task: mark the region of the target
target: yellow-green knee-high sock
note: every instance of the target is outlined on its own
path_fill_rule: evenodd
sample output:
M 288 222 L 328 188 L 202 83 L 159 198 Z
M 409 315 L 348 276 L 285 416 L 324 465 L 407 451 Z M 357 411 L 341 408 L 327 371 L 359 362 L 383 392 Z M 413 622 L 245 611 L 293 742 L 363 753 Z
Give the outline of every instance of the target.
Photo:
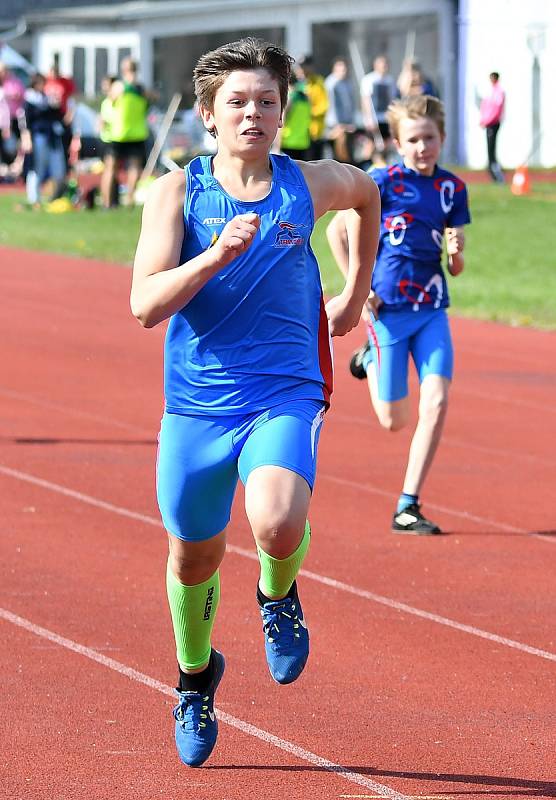
M 301 567 L 309 547 L 311 529 L 307 519 L 303 537 L 298 547 L 291 555 L 284 559 L 275 559 L 257 546 L 258 553 L 261 569 L 261 583 L 265 593 L 269 597 L 283 597 L 287 595 Z
M 167 592 L 175 637 L 178 663 L 183 670 L 193 669 L 204 666 L 209 661 L 211 649 L 211 635 L 220 597 L 219 569 L 206 581 L 200 584 L 191 586 L 182 584 L 174 575 L 168 561 L 166 577 Z

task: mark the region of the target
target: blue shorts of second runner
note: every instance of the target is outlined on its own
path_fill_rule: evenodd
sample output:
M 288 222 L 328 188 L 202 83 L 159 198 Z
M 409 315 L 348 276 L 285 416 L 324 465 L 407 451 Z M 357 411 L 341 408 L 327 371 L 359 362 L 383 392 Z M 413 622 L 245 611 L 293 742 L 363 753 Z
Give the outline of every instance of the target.
M 417 313 L 412 310 L 404 311 L 380 311 L 378 320 L 374 320 L 369 328 L 369 341 L 371 345 L 371 357 L 377 377 L 379 399 L 386 402 L 393 402 L 408 396 L 408 361 L 411 354 L 421 383 L 427 375 L 439 375 L 452 381 L 453 371 L 453 349 L 448 317 L 444 309 L 431 309 L 421 308 Z
M 220 533 L 229 522 L 238 477 L 245 483 L 250 473 L 259 466 L 274 465 L 291 470 L 304 478 L 312 491 L 315 477 L 318 444 L 325 408 L 321 400 L 297 400 L 284 403 L 263 412 L 238 416 L 190 416 L 164 412 L 161 425 L 157 464 L 157 498 L 164 526 L 173 535 L 186 541 L 203 541 Z

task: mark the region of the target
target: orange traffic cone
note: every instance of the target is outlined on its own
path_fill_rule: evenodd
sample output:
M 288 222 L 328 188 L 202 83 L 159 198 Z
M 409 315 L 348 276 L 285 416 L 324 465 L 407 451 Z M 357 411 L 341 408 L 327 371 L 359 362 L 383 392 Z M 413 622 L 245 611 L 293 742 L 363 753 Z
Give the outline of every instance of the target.
M 524 165 L 517 168 L 513 176 L 511 186 L 511 190 L 514 195 L 527 195 L 531 193 L 531 184 L 529 174 L 528 167 Z

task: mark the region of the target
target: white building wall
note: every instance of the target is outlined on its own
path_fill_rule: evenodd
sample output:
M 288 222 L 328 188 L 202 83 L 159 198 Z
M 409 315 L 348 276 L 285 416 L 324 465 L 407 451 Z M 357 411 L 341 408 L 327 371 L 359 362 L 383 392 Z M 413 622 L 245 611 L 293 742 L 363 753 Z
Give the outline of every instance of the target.
M 40 70 L 45 70 L 52 62 L 53 53 L 60 52 L 60 68 L 64 74 L 72 74 L 72 55 L 74 47 L 85 47 L 85 95 L 95 95 L 94 74 L 95 47 L 108 48 L 108 72 L 116 72 L 118 49 L 128 47 L 141 64 L 141 78 L 148 86 L 153 84 L 153 40 L 162 38 L 238 29 L 245 30 L 279 27 L 285 30 L 285 45 L 295 58 L 312 50 L 313 25 L 323 23 L 368 21 L 400 17 L 400 30 L 405 23 L 404 18 L 414 15 L 435 15 L 438 21 L 439 35 L 439 58 L 438 71 L 439 87 L 446 106 L 448 140 L 444 159 L 453 160 L 458 137 L 456 131 L 457 118 L 455 98 L 451 76 L 455 73 L 456 46 L 453 23 L 456 0 L 376 0 L 318 0 L 284 0 L 277 5 L 265 0 L 193 0 L 187 3 L 161 0 L 150 5 L 126 3 L 116 15 L 115 7 L 79 8 L 66 12 L 62 8 L 46 18 L 34 33 L 34 62 Z
M 548 167 L 556 165 L 556 103 L 554 99 L 554 77 L 556 73 L 556 3 L 549 0 L 463 0 L 460 4 L 460 38 L 462 59 L 460 63 L 460 107 L 464 121 L 462 157 L 471 167 L 480 168 L 486 165 L 486 136 L 479 124 L 479 100 L 487 92 L 489 72 L 500 72 L 500 82 L 506 93 L 506 111 L 497 142 L 497 156 L 502 166 L 513 168 L 523 163 L 533 154 L 532 162 Z M 534 127 L 533 88 L 533 48 L 536 43 L 540 68 L 540 125 Z
M 104 29 L 97 31 L 62 30 L 56 31 L 45 31 L 35 36 L 34 41 L 33 63 L 39 72 L 46 73 L 53 62 L 54 53 L 59 53 L 60 57 L 59 63 L 61 74 L 71 76 L 73 68 L 73 49 L 78 47 L 85 49 L 85 94 L 95 96 L 95 48 L 100 47 L 108 49 L 108 73 L 117 74 L 119 69 L 118 58 L 118 49 L 129 48 L 134 58 L 139 58 L 140 52 L 140 36 L 138 32 L 112 32 Z

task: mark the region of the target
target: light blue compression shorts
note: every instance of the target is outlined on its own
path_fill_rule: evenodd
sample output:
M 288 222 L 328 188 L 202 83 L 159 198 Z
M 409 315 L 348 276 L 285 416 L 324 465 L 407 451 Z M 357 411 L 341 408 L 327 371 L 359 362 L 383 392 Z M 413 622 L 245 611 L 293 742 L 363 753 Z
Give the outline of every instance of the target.
M 165 412 L 161 421 L 157 465 L 157 497 L 163 523 L 168 532 L 181 539 L 189 541 L 203 541 L 220 533 L 228 524 L 238 477 L 245 484 L 250 473 L 259 466 L 271 465 L 283 467 L 303 476 L 312 491 L 315 477 L 318 442 L 325 411 L 324 402 L 316 400 L 297 400 L 284 403 L 263 412 L 238 416 L 190 416 Z
M 417 313 L 411 309 L 399 311 L 380 310 L 378 319 L 373 321 L 369 328 L 370 355 L 376 372 L 379 399 L 390 403 L 408 396 L 408 372 L 409 354 L 413 360 L 421 383 L 427 375 L 439 375 L 452 381 L 453 371 L 453 349 L 448 317 L 444 309 L 427 309 L 421 308 Z

